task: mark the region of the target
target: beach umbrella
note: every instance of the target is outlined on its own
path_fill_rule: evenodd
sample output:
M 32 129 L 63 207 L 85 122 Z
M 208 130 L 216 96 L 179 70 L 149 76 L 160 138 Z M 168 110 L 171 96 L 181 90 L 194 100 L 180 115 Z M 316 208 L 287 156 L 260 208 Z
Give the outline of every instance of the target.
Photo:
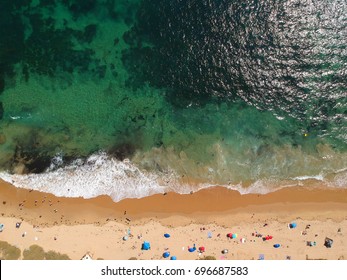
M 142 244 L 142 250 L 149 250 L 150 248 L 150 243 L 146 241 Z
M 3 231 L 5 227 L 4 224 L 0 224 L 0 232 L 2 232 Z
M 128 236 L 124 236 L 123 239 L 125 241 L 129 240 L 128 239 Z
M 202 247 L 199 247 L 200 254 L 201 253 L 205 252 L 205 247 L 201 246 Z
M 232 233 L 228 233 L 227 236 L 228 238 L 232 238 Z
M 232 235 L 233 240 L 234 239 L 237 238 L 237 234 L 235 233 L 233 234 Z
M 191 252 L 197 251 L 196 250 L 196 245 L 194 244 L 195 245 L 191 248 L 188 247 L 188 251 Z
M 297 227 L 297 224 L 296 223 L 292 223 L 288 225 L 290 226 L 289 227 L 292 229 Z
M 327 248 L 331 248 L 333 243 L 333 240 L 327 237 L 325 239 L 324 246 Z
M 177 257 L 175 256 L 171 256 L 170 260 L 177 260 Z
M 164 235 L 165 238 L 169 238 L 170 236 L 170 234 L 166 233 Z
M 278 248 L 282 245 L 278 244 L 274 244 L 274 246 L 273 244 L 274 248 Z
M 170 253 L 168 252 L 164 252 L 163 255 L 164 258 L 168 258 L 170 255 Z
M 222 254 L 227 254 L 228 252 L 227 248 L 226 250 L 225 248 L 223 251 L 222 249 Z

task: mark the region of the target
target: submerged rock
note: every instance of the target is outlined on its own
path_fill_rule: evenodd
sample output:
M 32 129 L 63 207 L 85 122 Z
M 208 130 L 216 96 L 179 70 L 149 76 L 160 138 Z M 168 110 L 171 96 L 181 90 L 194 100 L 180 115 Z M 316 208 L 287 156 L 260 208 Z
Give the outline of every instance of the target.
M 40 152 L 38 149 L 28 148 L 29 147 L 24 148 L 20 146 L 17 146 L 15 155 L 13 159 L 12 166 L 12 172 L 20 174 L 20 172 L 24 170 L 22 166 L 23 164 L 25 168 L 25 172 L 30 173 L 37 173 L 35 174 L 41 173 L 47 170 L 47 169 L 51 164 L 51 156 L 50 156 L 44 152 Z
M 51 158 L 46 156 L 40 156 L 39 154 L 39 156 L 31 158 L 25 163 L 25 166 L 29 173 L 41 173 L 45 171 L 50 165 L 51 161 Z

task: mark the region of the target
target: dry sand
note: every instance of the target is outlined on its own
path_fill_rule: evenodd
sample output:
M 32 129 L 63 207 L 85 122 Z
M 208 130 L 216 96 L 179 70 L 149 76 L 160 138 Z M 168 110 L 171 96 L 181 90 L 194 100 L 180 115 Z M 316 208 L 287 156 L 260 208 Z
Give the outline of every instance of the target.
M 264 254 L 266 259 L 284 259 L 288 256 L 292 259 L 347 259 L 347 190 L 290 188 L 264 195 L 241 195 L 237 192 L 218 187 L 187 195 L 171 193 L 139 199 L 129 199 L 114 203 L 109 197 L 103 196 L 91 199 L 73 198 L 60 198 L 49 194 L 16 188 L 5 182 L 0 182 L 0 223 L 5 224 L 5 230 L 0 235 L 0 239 L 17 246 L 23 251 L 34 243 L 46 249 L 68 254 L 71 259 L 79 259 L 88 251 L 94 258 L 113 259 L 128 259 L 134 257 L 138 259 L 163 259 L 162 255 L 165 250 L 179 259 L 196 259 L 211 255 L 218 259 L 258 259 L 260 254 Z M 196 251 L 191 253 L 186 250 L 194 245 L 205 247 L 206 252 L 200 253 Z M 325 248 L 324 243 L 325 237 L 333 238 L 334 242 L 332 248 Z M 141 250 L 142 241 L 150 241 L 152 250 L 145 251 Z M 255 234 L 272 235 L 273 239 L 264 241 Z M 230 239 L 225 236 L 229 233 L 238 233 L 237 239 Z M 287 224 L 293 221 L 297 223 L 296 229 L 289 229 Z M 316 241 L 316 246 L 307 246 L 308 241 Z M 21 227 L 17 230 L 15 223 L 22 221 Z M 276 243 L 281 244 L 280 249 L 272 247 Z M 221 254 L 222 249 L 228 249 L 228 254 Z M 128 241 L 122 240 L 130 232 Z M 169 233 L 171 237 L 165 238 L 163 233 Z M 243 244 L 241 238 L 246 239 Z

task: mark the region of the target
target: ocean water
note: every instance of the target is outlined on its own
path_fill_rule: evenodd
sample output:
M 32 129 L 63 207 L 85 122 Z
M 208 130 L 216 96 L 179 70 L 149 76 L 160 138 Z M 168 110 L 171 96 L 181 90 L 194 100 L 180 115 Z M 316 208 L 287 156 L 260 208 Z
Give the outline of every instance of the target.
M 237 190 L 241 193 L 266 193 L 285 187 L 313 187 L 347 188 L 347 2 L 343 0 L 319 1 L 287 0 L 199 0 L 14 0 L 1 2 L 0 23 L 2 34 L 0 38 L 0 177 L 16 186 L 50 192 L 60 196 L 91 197 L 106 194 L 116 201 L 171 191 L 185 193 L 217 185 Z

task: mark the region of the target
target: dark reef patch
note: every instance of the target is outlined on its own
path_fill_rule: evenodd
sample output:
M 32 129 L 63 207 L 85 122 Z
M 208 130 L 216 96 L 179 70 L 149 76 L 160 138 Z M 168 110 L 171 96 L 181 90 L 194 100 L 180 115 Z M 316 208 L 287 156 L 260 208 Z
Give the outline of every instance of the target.
M 78 36 L 78 32 L 68 28 L 61 30 L 56 30 L 54 27 L 54 20 L 49 18 L 45 19 L 39 14 L 30 15 L 30 21 L 33 27 L 33 31 L 29 38 L 25 41 L 25 50 L 23 58 L 24 65 L 28 65 L 30 71 L 51 76 L 55 74 L 58 69 L 70 73 L 76 70 L 82 72 L 87 71 L 94 52 L 90 49 L 80 50 L 75 50 L 72 42 L 73 37 Z M 87 40 L 91 39 L 87 35 Z
M 122 161 L 123 160 L 127 158 L 131 158 L 131 156 L 135 153 L 136 149 L 136 147 L 134 144 L 130 143 L 120 143 L 111 148 L 108 152 L 111 156 L 113 156 L 117 159 Z
M 17 146 L 14 158 L 12 163 L 12 167 L 13 171 L 18 165 L 24 165 L 25 167 L 25 172 L 28 173 L 34 173 L 36 174 L 44 172 L 50 165 L 51 163 L 51 157 L 45 153 L 36 148 L 31 149 L 29 148 L 25 148 L 18 146 Z
M 13 2 L 11 1 L 4 1 L 1 3 L 0 16 L 1 35 L 0 44 L 0 93 L 4 88 L 5 76 L 13 77 L 13 66 L 20 61 L 23 53 L 24 48 L 24 27 L 20 17 L 16 16 L 14 13 L 18 1 Z
M 72 13 L 75 18 L 86 14 L 93 11 L 94 10 L 96 6 L 98 1 L 96 0 L 63 0 L 63 2 L 69 9 Z
M 91 42 L 94 38 L 97 32 L 97 25 L 95 24 L 91 24 L 87 26 L 86 26 L 83 33 L 83 40 L 88 43 L 92 43 Z
M 39 8 L 42 7 L 53 10 L 57 2 L 46 0 L 40 2 L 40 6 L 35 8 L 29 8 L 31 1 L 27 1 L 21 5 L 16 1 L 6 1 L 2 4 L 0 12 L 0 24 L 2 32 L 0 43 L 0 94 L 3 89 L 5 77 L 11 77 L 14 75 L 13 68 L 16 63 L 22 62 L 24 78 L 28 81 L 30 72 L 52 76 L 56 75 L 57 71 L 71 73 L 72 71 L 85 72 L 89 70 L 90 63 L 94 62 L 94 51 L 88 47 L 77 50 L 73 42 L 77 40 L 78 42 L 89 44 L 95 37 L 97 30 L 96 24 L 88 24 L 83 31 L 74 30 L 67 27 L 56 29 L 55 25 L 55 21 L 52 17 L 43 15 Z M 82 14 L 91 11 L 98 1 L 67 1 L 61 1 L 67 5 L 78 14 Z M 26 34 L 27 38 L 24 37 L 26 29 L 31 31 Z

